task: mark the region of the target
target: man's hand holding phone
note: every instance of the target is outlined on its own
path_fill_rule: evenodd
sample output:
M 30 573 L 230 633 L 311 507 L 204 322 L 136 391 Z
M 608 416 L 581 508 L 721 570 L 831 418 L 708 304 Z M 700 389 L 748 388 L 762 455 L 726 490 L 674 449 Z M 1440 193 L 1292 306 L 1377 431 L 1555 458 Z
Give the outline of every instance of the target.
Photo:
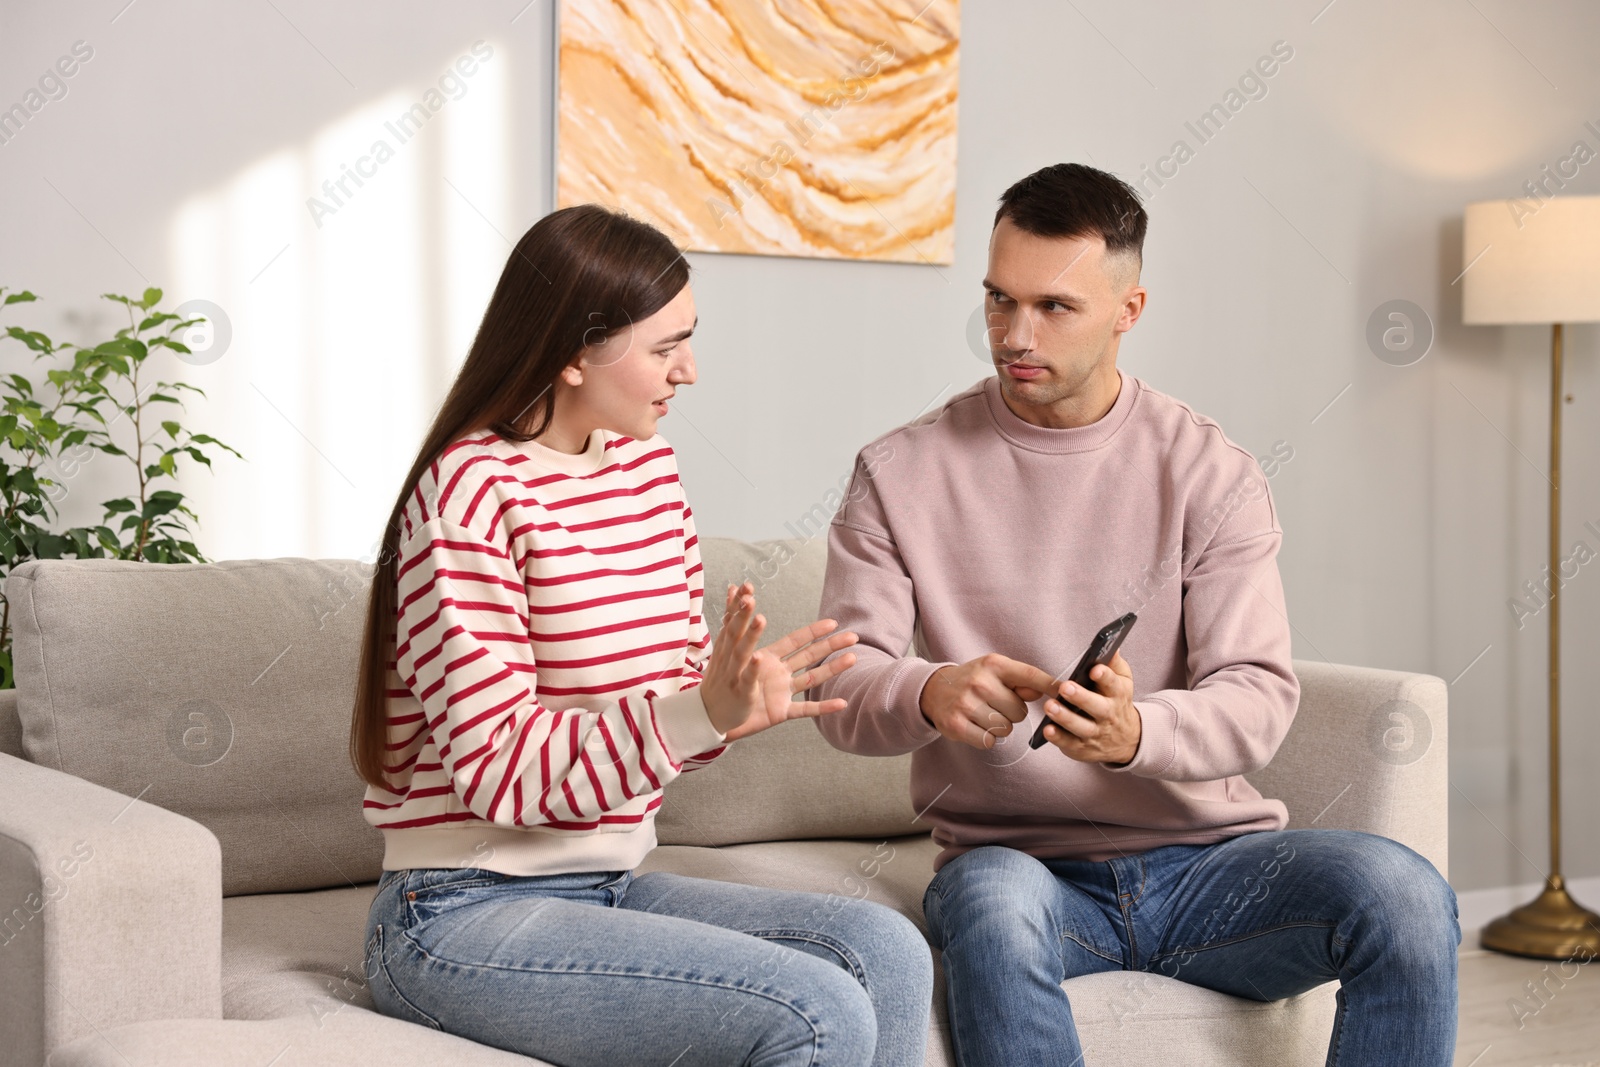
M 1089 675 L 1099 692 L 1092 691 L 1065 679 L 1055 691 L 1086 713 L 1086 717 L 1068 709 L 1055 699 L 1045 700 L 1042 709 L 1051 721 L 1043 726 L 1044 738 L 1071 758 L 1086 762 L 1126 764 L 1136 756 L 1142 734 L 1142 718 L 1133 703 L 1133 678 L 1131 667 L 1118 651 L 1107 664 L 1094 666 Z
M 1056 699 L 1046 700 L 1043 706 L 1048 721 L 1040 725 L 1043 738 L 1068 756 L 1084 762 L 1124 764 L 1134 759 L 1142 734 L 1142 720 L 1133 702 L 1133 678 L 1130 666 L 1118 650 L 1108 663 L 1094 666 L 1088 674 L 1098 693 L 1064 679 L 1059 684 L 1047 671 L 994 652 L 960 665 L 943 667 L 930 676 L 919 698 L 923 717 L 946 738 L 981 749 L 990 749 L 1028 715 L 1027 703 L 1047 694 L 1066 698 L 1086 713 L 1086 717 L 1061 705 Z

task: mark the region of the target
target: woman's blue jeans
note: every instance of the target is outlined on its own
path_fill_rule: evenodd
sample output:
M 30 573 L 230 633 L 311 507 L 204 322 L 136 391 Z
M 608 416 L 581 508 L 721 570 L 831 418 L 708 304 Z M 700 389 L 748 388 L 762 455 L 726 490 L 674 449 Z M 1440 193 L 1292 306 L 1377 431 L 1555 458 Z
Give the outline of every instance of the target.
M 925 893 L 924 906 L 932 941 L 942 949 L 952 1038 L 960 1067 L 1042 1064 L 1082 1067 L 1084 1061 L 1063 980 L 1081 975 L 1112 970 L 1152 972 L 1259 1002 L 1287 998 L 1334 979 L 1341 983 L 1326 1063 L 1331 1067 L 1400 1063 L 1412 1067 L 1450 1067 L 1456 1038 L 1458 915 L 1454 892 L 1427 859 L 1391 839 L 1355 831 L 1310 829 L 1251 833 L 1210 845 L 1170 845 L 1105 861 L 1039 860 L 1011 848 L 986 846 L 958 855 L 941 868 Z M 1138 1026 L 1149 997 L 1132 996 L 1115 1008 L 1120 1025 Z
M 383 872 L 366 926 L 366 973 L 375 1005 L 381 1013 L 567 1067 L 750 1065 L 765 1067 L 920 1067 L 924 1060 L 932 992 L 931 950 L 916 925 L 887 907 L 852 897 L 772 890 L 651 871 L 515 876 L 477 868 L 429 868 Z

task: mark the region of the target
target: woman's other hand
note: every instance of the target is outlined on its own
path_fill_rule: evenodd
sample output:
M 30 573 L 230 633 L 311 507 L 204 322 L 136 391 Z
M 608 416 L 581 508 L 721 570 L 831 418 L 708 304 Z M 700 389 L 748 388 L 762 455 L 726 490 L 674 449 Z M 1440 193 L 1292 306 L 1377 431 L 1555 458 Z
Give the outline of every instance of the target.
M 841 673 L 855 663 L 855 654 L 847 653 L 818 668 L 815 664 L 858 640 L 854 632 L 830 633 L 838 625 L 834 619 L 822 619 L 796 630 L 760 649 L 755 647 L 765 627 L 765 618 L 755 613 L 754 587 L 747 581 L 737 588 L 729 586 L 722 624 L 701 682 L 702 698 L 713 726 L 731 742 L 795 718 L 813 717 L 843 710 L 848 702 L 838 698 L 826 701 L 795 701 L 792 696 Z

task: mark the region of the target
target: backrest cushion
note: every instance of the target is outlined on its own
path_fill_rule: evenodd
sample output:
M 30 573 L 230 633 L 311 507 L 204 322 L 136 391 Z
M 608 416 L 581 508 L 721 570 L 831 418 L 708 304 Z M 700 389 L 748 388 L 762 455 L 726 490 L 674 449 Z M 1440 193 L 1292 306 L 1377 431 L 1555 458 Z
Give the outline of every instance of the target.
M 366 607 L 367 579 L 359 561 L 288 558 L 171 565 L 106 560 L 32 561 L 15 569 L 4 583 L 15 631 L 14 652 L 24 753 L 31 760 L 190 817 L 213 830 L 222 847 L 224 895 L 333 887 L 371 882 L 381 874 L 382 837 L 361 818 L 364 787 L 347 757 L 356 663 Z
M 22 731 L 17 709 L 17 694 L 15 689 L 0 690 L 0 752 L 22 759 L 27 758 L 22 745 Z
M 856 756 L 832 748 L 811 721 L 792 721 L 740 741 L 707 767 L 682 775 L 668 786 L 656 822 L 661 844 L 706 845 L 829 837 L 871 838 L 918 833 L 928 824 L 915 823 L 909 784 L 910 755 L 882 758 Z M 764 645 L 818 619 L 827 555 L 824 537 L 753 542 L 716 538 L 702 539 L 706 617 L 714 639 L 720 627 L 727 585 L 749 580 L 755 588 L 756 610 L 765 617 Z
M 360 815 L 364 787 L 348 758 L 350 718 L 369 579 L 360 561 L 284 558 L 170 566 L 107 560 L 33 561 L 14 569 L 4 587 L 11 606 L 23 751 L 28 759 L 193 818 L 213 831 L 222 844 L 224 895 L 336 887 L 373 881 L 381 874 L 382 838 Z M 909 799 L 909 757 L 875 760 L 834 751 L 810 722 L 793 722 L 738 743 L 715 763 L 670 783 L 657 822 L 662 843 L 703 845 L 830 836 L 866 837 L 917 832 Z M 726 583 L 751 578 L 767 623 L 765 643 L 816 619 L 827 552 L 822 539 L 755 542 L 703 538 L 708 624 L 718 631 Z

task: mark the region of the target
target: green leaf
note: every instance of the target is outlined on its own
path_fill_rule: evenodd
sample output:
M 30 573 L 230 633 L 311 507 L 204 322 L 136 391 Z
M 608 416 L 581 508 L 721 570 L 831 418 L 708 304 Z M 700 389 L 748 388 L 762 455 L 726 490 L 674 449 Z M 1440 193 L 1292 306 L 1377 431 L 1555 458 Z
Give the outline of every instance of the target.
M 143 309 L 148 309 L 160 301 L 162 297 L 162 291 L 158 288 L 147 288 L 144 292 L 140 305 Z
M 181 505 L 181 496 L 175 493 L 168 494 L 159 492 L 154 494 L 147 500 L 142 513 L 144 519 L 149 520 L 169 513 Z
M 177 439 L 181 428 L 177 422 L 169 420 L 161 422 L 162 428 L 175 440 Z
M 45 533 L 41 535 L 34 549 L 34 557 L 42 559 L 60 559 L 63 545 L 63 539 L 57 535 Z
M 167 312 L 161 312 L 146 317 L 138 325 L 137 332 L 141 332 L 155 327 L 164 322 L 179 319 L 178 315 Z
M 120 355 L 129 356 L 141 361 L 148 353 L 148 349 L 144 343 L 134 338 L 124 337 L 99 344 L 94 350 L 97 354 L 106 355 Z
M 159 462 L 159 466 L 164 472 L 170 476 L 175 476 L 176 472 L 176 464 L 174 456 L 169 453 L 161 455 Z
M 125 498 L 120 498 L 114 500 L 106 501 L 102 506 L 108 514 L 114 514 L 126 511 L 129 512 L 135 510 L 136 506 L 132 500 Z
M 41 333 L 26 330 L 13 326 L 7 328 L 7 335 L 22 342 L 29 348 L 37 353 L 47 354 L 55 350 L 49 338 Z
M 3 305 L 8 306 L 14 303 L 29 302 L 37 300 L 37 298 L 31 291 L 23 290 L 23 291 L 6 295 Z
M 178 398 L 165 394 L 157 393 L 153 393 L 146 396 L 145 403 L 162 402 L 177 404 L 182 406 L 182 402 Z

